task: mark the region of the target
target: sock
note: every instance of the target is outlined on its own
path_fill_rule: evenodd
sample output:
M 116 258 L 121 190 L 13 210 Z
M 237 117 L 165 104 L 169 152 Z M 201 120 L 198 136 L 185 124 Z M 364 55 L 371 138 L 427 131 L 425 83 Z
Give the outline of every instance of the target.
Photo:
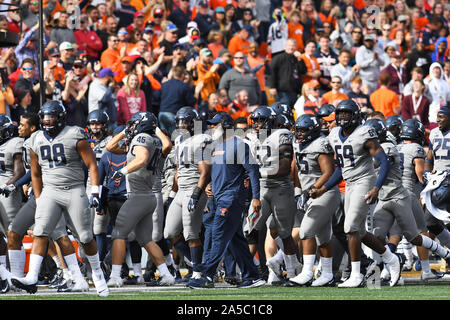
M 72 278 L 75 282 L 79 280 L 84 279 L 83 275 L 81 273 L 78 263 L 75 253 L 72 254 L 64 256 L 64 258 L 70 271 L 72 275 Z
M 167 240 L 163 238 L 163 239 L 160 240 L 155 243 L 160 247 L 162 251 L 164 256 L 165 256 L 170 253 L 169 248 L 167 242 Z
M 303 255 L 303 260 L 304 262 L 302 272 L 308 275 L 312 274 L 316 256 L 314 254 L 312 255 Z
M 112 269 L 110 277 L 113 278 L 120 278 L 121 271 L 122 265 L 114 265 L 113 263 L 112 268 Z
M 58 269 L 62 269 L 62 266 L 60 261 L 58 255 L 53 256 L 52 258 L 54 261 Z
M 393 258 L 397 258 L 396 257 L 391 251 L 388 245 L 386 245 L 385 248 L 386 248 L 385 252 L 381 254 L 382 259 L 384 263 L 388 263 L 392 261 Z
M 10 270 L 13 276 L 20 278 L 24 276 L 24 269 L 25 261 L 22 261 L 22 251 L 20 250 L 8 250 L 10 265 Z
M 98 253 L 97 253 L 94 255 L 90 256 L 86 254 L 86 256 L 88 260 L 91 267 L 93 273 L 100 274 L 98 273 L 103 273 L 100 266 L 100 262 Z
M 434 253 L 437 253 L 440 257 L 444 258 L 448 258 L 449 254 L 449 251 L 439 244 L 428 237 L 423 235 L 421 235 L 422 239 L 422 247 L 423 247 L 430 250 Z
M 30 254 L 29 269 L 29 270 L 26 276 L 26 279 L 30 280 L 30 282 L 35 283 L 37 283 L 40 269 L 43 259 L 43 257 L 39 255 L 35 254 Z
M 173 265 L 174 263 L 172 255 L 169 253 L 168 255 L 164 256 L 165 261 L 166 265 Z
M 142 257 L 142 249 L 138 242 L 136 241 L 131 241 L 129 244 L 129 251 L 132 263 L 141 263 Z
M 100 233 L 102 234 L 95 235 L 95 237 L 97 245 L 99 256 L 99 258 L 102 262 L 106 255 L 107 247 L 106 240 L 106 233 Z
M 389 243 L 386 245 L 391 249 L 389 250 L 393 253 L 395 253 L 397 249 L 397 246 L 395 244 Z
M 0 277 L 2 280 L 6 280 L 6 279 L 10 278 L 11 275 L 9 271 L 8 271 L 4 265 L 0 265 Z
M 191 254 L 188 246 L 184 240 L 180 240 L 175 243 L 174 244 L 175 249 L 182 255 L 190 261 L 192 261 L 191 256 Z
M 64 268 L 63 271 L 63 278 L 67 280 L 71 280 L 72 278 L 71 274 L 68 268 Z
M 295 276 L 295 263 L 297 259 L 296 253 L 291 255 L 287 255 L 285 256 L 286 260 L 286 267 L 287 277 L 290 278 Z
M 0 255 L 0 264 L 5 265 L 6 265 L 6 255 Z
M 136 277 L 142 277 L 142 272 L 141 263 L 133 263 L 133 269 L 135 278 Z
M 272 259 L 276 261 L 281 264 L 284 258 L 284 255 L 282 250 L 280 250 L 282 249 L 278 250 L 276 254 L 270 259 Z
M 160 264 L 162 265 L 157 266 L 157 268 L 161 276 L 170 275 L 171 277 L 171 275 L 168 269 L 166 264 L 164 263 Z
M 354 275 L 359 275 L 360 273 L 360 268 L 361 262 L 359 261 L 353 262 L 352 260 L 351 265 L 351 276 Z
M 443 247 L 444 246 L 449 247 L 450 249 L 450 235 L 449 231 L 444 228 L 442 232 L 438 235 L 436 235 L 436 236 Z
M 427 273 L 431 272 L 429 260 L 421 260 L 422 272 L 427 272 Z
M 253 260 L 253 261 L 256 267 L 257 265 L 257 268 L 260 264 L 260 262 L 254 255 Z
M 414 258 L 412 250 L 412 245 L 409 243 L 403 245 L 403 253 L 408 261 L 412 261 Z
M 277 244 L 280 249 L 284 251 L 284 245 L 282 240 L 278 235 L 274 240 Z
M 198 265 L 202 263 L 202 256 L 203 250 L 202 246 L 198 246 L 196 247 L 191 247 L 190 250 L 192 259 L 193 267 L 194 271 L 199 271 L 195 269 Z
M 332 257 L 327 258 L 325 257 L 320 257 L 320 261 L 322 266 L 322 274 L 332 275 Z

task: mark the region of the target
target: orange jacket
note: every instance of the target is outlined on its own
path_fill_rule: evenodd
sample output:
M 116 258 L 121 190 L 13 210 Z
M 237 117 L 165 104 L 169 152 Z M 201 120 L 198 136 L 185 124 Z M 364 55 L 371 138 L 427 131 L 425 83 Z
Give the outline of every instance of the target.
M 399 107 L 399 102 L 397 94 L 393 91 L 386 88 L 380 88 L 373 92 L 370 96 L 370 101 L 375 111 L 381 111 L 385 116 L 387 118 L 390 116 L 395 114 L 394 111 L 395 108 Z
M 234 35 L 230 40 L 228 45 L 228 49 L 232 55 L 239 51 L 244 53 L 244 55 L 248 55 L 249 46 L 250 44 L 248 40 L 245 40 L 245 41 L 240 38 L 239 35 Z
M 197 63 L 197 70 L 198 78 L 194 83 L 196 86 L 199 82 L 203 82 L 203 87 L 200 93 L 202 101 L 208 101 L 209 95 L 212 93 L 217 91 L 217 85 L 218 85 L 220 81 L 220 77 L 218 73 L 216 72 L 212 72 L 209 70 L 211 66 L 210 67 L 209 65 L 207 69 L 203 64 L 199 63 L 198 65 Z
M 320 70 L 320 67 L 316 57 L 313 56 L 309 57 L 304 53 L 301 56 L 301 58 L 304 62 L 307 68 L 307 74 L 316 70 Z M 302 78 L 302 82 L 305 83 L 309 82 L 311 79 L 312 81 L 312 77 L 305 75 L 303 75 Z
M 254 68 L 262 64 L 263 64 L 263 67 L 262 67 L 256 72 L 256 76 L 262 92 L 263 91 L 265 90 L 265 70 L 264 59 L 260 57 L 256 56 L 257 57 L 252 57 L 250 54 L 247 58 L 247 62 L 248 62 L 250 68 Z
M 301 52 L 303 52 L 304 48 L 303 37 L 303 33 L 304 27 L 299 23 L 295 25 L 289 21 L 288 26 L 288 34 L 289 38 L 292 38 L 296 40 L 297 44 L 297 50 Z
M 323 103 L 323 104 L 327 103 L 332 104 L 336 106 L 340 101 L 344 100 L 349 99 L 347 95 L 343 93 L 339 93 L 335 94 L 331 91 L 329 91 L 322 95 Z

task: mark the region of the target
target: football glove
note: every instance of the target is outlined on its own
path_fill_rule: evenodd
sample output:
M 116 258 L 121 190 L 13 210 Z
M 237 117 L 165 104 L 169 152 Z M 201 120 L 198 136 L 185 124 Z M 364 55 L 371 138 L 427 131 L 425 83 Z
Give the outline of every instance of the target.
M 92 209 L 92 207 L 96 208 L 99 207 L 100 203 L 100 201 L 99 194 L 97 193 L 92 193 L 90 198 L 89 200 L 89 204 Z

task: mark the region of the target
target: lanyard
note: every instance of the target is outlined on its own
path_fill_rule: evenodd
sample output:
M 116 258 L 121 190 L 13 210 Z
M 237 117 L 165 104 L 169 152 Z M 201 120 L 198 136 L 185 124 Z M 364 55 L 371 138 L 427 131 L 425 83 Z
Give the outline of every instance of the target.
M 402 73 L 401 66 L 398 70 L 394 64 L 392 64 L 393 69 L 394 68 L 397 73 L 399 80 L 399 85 L 398 83 L 399 89 L 399 93 L 402 94 L 404 86 L 402 78 Z
M 420 96 L 417 103 L 416 104 L 416 99 L 414 95 L 412 95 L 413 108 L 415 113 L 417 113 L 417 111 L 419 107 L 422 100 L 423 95 Z

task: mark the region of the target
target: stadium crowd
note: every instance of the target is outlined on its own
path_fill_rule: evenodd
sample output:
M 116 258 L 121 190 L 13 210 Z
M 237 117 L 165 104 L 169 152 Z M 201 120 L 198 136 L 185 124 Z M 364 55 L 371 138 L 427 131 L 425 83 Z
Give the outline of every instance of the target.
M 211 230 L 221 230 L 213 216 L 217 203 L 218 184 L 229 176 L 213 166 L 212 174 L 200 160 L 194 179 L 179 169 L 175 177 L 177 155 L 171 156 L 183 142 L 175 139 L 173 133 L 176 129 L 189 129 L 190 121 L 200 120 L 204 126 L 245 129 L 256 124 L 259 118 L 269 121 L 270 115 L 264 114 L 266 105 L 280 115 L 269 129 L 282 128 L 295 132 L 294 123 L 304 116 L 317 116 L 330 129 L 337 125 L 334 109 L 344 102 L 341 112 L 361 112 L 360 120 L 380 119 L 399 141 L 394 131 L 410 118 L 423 124 L 424 138 L 439 127 L 439 113 L 449 117 L 447 104 L 450 100 L 450 71 L 449 44 L 450 2 L 431 0 L 236 0 L 44 0 L 44 58 L 43 83 L 39 78 L 39 3 L 34 0 L 2 0 L 0 9 L 18 9 L 0 13 L 0 32 L 19 33 L 20 40 L 17 46 L 2 48 L 0 58 L 0 114 L 7 115 L 16 126 L 22 125 L 23 118 L 33 123 L 31 114 L 40 114 L 42 126 L 45 111 L 51 114 L 64 107 L 64 125 L 83 127 L 98 162 L 101 183 L 118 193 L 108 195 L 108 204 L 94 213 L 92 231 L 98 247 L 100 265 L 109 287 L 146 282 L 151 285 L 172 284 L 176 280 L 183 281 L 179 271 L 180 263 L 189 267 L 189 287 L 211 288 L 217 265 L 223 260 L 225 281 L 245 287 L 256 287 L 266 282 L 280 284 L 284 269 L 290 286 L 312 284 L 316 250 L 320 249 L 320 269 L 326 280 L 315 274 L 315 285 L 333 285 L 329 274 L 338 272 L 349 288 L 361 285 L 359 269 L 363 275 L 372 267 L 372 260 L 363 253 L 360 263 L 353 250 L 355 238 L 346 239 L 343 221 L 333 221 L 334 242 L 339 243 L 341 249 L 329 248 L 318 241 L 317 247 L 306 241 L 323 235 L 307 235 L 296 227 L 288 230 L 267 227 L 252 233 L 252 227 L 243 235 L 242 230 L 224 231 L 224 240 Z M 124 163 L 135 159 L 119 157 L 120 139 L 128 137 L 133 141 L 136 134 L 127 136 L 144 118 L 134 118 L 144 112 L 152 112 L 158 125 L 148 131 L 157 136 L 165 161 L 160 173 L 163 183 L 155 193 L 161 195 L 155 210 L 162 214 L 159 231 L 153 226 L 153 240 L 136 231 L 135 240 L 123 242 L 123 207 L 127 203 L 125 178 L 129 173 Z M 85 291 L 71 254 L 61 253 L 49 244 L 49 253 L 59 271 L 45 280 L 60 291 Z M 397 278 L 390 285 L 397 285 L 399 275 L 395 252 L 401 238 L 390 239 L 386 249 L 371 240 L 371 248 L 380 255 L 386 278 Z M 83 242 L 82 267 L 85 277 L 92 278 L 101 296 L 97 264 L 93 248 Z M 445 258 L 448 251 L 419 231 L 418 240 L 412 236 L 408 241 Z M 246 167 L 245 185 L 248 193 L 246 208 L 261 209 L 261 203 L 251 202 L 258 190 L 249 190 L 254 184 L 251 167 Z M 175 213 L 178 204 L 183 212 L 182 228 L 168 222 L 167 216 Z M 145 248 L 151 258 L 144 275 L 140 267 L 141 247 Z M 3 230 L 8 239 L 9 261 L 22 250 L 12 246 L 11 232 Z M 15 281 L 14 286 L 32 292 L 35 284 L 30 279 L 22 283 Z M 124 258 L 126 249 L 131 253 L 134 276 L 130 276 Z M 428 259 L 421 259 L 429 279 L 442 277 L 428 267 Z M 254 265 L 249 266 L 242 244 L 248 244 Z M 345 251 L 350 258 L 346 270 L 338 270 Z M 185 221 L 185 210 L 203 222 Z M 9 262 L 9 268 L 15 277 L 24 276 L 20 271 Z M 308 197 L 316 198 L 323 192 L 310 187 Z M 6 252 L 0 247 L 0 264 L 6 264 Z M 48 108 L 43 110 L 40 105 L 41 91 Z M 107 175 L 112 162 L 115 166 L 113 177 Z M 410 254 L 406 259 L 411 271 L 413 260 Z M 42 262 L 30 261 L 38 271 Z M 199 135 L 202 143 L 209 144 L 209 139 Z M 9 193 L 3 185 L 1 192 L 8 198 Z M 0 281 L 7 279 L 0 267 Z M 67 248 L 59 239 L 55 246 Z M 213 175 L 212 190 L 207 177 Z M 157 268 L 161 276 L 153 282 Z M 231 207 L 242 213 L 247 209 Z M 339 187 L 344 194 L 345 186 L 341 183 Z M 433 235 L 445 232 L 438 228 Z M 236 274 L 237 263 L 242 275 Z M 98 187 L 93 179 L 92 190 Z M 384 164 L 380 163 L 380 177 Z

